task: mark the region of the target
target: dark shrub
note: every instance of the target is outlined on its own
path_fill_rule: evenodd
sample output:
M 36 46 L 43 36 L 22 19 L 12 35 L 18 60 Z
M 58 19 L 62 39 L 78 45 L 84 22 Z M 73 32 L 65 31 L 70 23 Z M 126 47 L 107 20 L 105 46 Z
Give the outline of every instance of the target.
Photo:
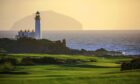
M 121 71 L 126 70 L 130 70 L 131 69 L 131 65 L 132 64 L 128 63 L 123 62 L 121 65 Z
M 61 59 L 50 57 L 44 57 L 42 58 L 44 63 L 49 64 L 64 64 L 66 62 L 62 59 Z
M 42 57 L 44 58 L 40 58 L 41 63 L 46 64 L 56 64 L 57 63 L 57 59 L 52 57 Z
M 140 57 L 138 58 L 136 58 L 131 61 L 132 69 L 140 69 Z
M 136 58 L 131 61 L 129 62 L 123 62 L 121 65 L 121 70 L 127 70 L 136 69 L 140 69 L 140 58 Z
M 21 64 L 24 65 L 34 65 L 33 59 L 30 57 L 25 57 L 21 60 Z
M 2 64 L 6 62 L 8 62 L 14 65 L 17 65 L 18 63 L 17 59 L 15 58 L 6 57 L 8 58 L 3 57 L 5 58 L 0 58 L 0 64 Z
M 95 59 L 91 59 L 90 62 L 97 62 L 97 60 Z
M 29 65 L 42 64 L 67 64 L 80 63 L 84 61 L 77 59 L 62 59 L 51 57 L 25 57 L 21 60 L 21 64 L 24 65 Z
M 0 64 L 0 72 L 5 73 L 7 73 L 13 71 L 15 69 L 15 65 L 14 67 L 13 64 L 10 62 L 5 62 L 2 64 Z
M 133 63 L 139 63 L 140 61 L 140 56 L 139 58 L 135 58 L 130 62 Z
M 79 59 L 67 59 L 66 62 L 66 64 L 70 64 L 77 63 L 81 63 L 81 60 Z
M 60 59 L 58 59 L 51 57 L 24 57 L 21 62 L 22 65 L 29 65 L 42 64 L 60 64 L 64 63 L 64 61 Z

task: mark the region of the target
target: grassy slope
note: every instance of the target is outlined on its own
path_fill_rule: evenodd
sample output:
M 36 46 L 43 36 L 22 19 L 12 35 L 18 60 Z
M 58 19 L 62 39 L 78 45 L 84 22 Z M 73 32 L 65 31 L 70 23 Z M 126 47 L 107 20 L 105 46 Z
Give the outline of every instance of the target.
M 77 56 L 60 55 L 56 55 L 38 54 L 14 54 L 10 56 L 12 56 L 20 59 L 21 58 L 25 56 L 49 56 L 58 58 L 63 59 L 81 59 L 85 61 L 88 60 L 95 59 L 98 61 L 96 62 L 90 62 L 78 64 L 60 65 L 47 65 L 29 66 L 18 66 L 16 70 L 18 71 L 22 71 L 30 73 L 28 74 L 22 74 L 14 75 L 16 74 L 10 75 L 4 75 L 0 74 L 0 84 L 79 84 L 77 83 L 82 84 L 139 84 L 140 74 L 139 75 L 140 70 L 137 70 L 120 72 L 120 65 L 115 63 L 124 60 L 130 60 L 130 58 L 119 57 L 111 58 L 95 57 Z

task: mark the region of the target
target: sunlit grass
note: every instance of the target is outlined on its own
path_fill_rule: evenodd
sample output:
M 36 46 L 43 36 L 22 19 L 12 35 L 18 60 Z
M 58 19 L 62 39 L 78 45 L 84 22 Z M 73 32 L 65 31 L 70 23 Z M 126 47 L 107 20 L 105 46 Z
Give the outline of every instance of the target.
M 45 65 L 27 66 L 17 66 L 16 71 L 26 72 L 29 74 L 0 74 L 0 84 L 139 84 L 140 74 L 140 70 L 123 71 L 120 71 L 120 64 L 116 63 L 122 61 L 127 61 L 131 59 L 132 58 L 120 57 L 105 57 L 87 56 L 83 56 L 77 55 L 79 56 L 73 55 L 58 55 L 40 54 L 11 54 L 13 55 L 8 55 L 17 58 L 22 58 L 27 56 L 36 57 L 42 57 L 44 56 L 57 58 L 62 59 L 80 59 L 86 61 L 87 61 L 79 64 L 70 64 L 52 65 Z M 96 62 L 89 62 L 87 60 L 91 60 L 91 59 L 95 59 L 98 61 Z

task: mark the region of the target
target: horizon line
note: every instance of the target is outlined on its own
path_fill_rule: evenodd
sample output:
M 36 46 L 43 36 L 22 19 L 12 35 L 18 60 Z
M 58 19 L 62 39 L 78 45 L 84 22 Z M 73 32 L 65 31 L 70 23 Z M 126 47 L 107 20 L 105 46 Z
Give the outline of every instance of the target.
M 43 31 L 140 31 L 140 29 L 136 29 L 132 30 L 128 29 L 130 30 L 124 30 L 126 29 L 122 30 L 92 30 L 88 29 L 90 30 L 40 30 Z M 19 30 L 0 30 L 1 31 L 21 31 Z

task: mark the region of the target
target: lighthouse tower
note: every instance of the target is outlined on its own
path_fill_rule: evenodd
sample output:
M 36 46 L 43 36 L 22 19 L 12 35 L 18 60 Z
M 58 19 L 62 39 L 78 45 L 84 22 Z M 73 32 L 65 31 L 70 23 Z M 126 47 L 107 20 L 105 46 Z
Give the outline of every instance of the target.
M 40 14 L 37 10 L 35 18 L 35 39 L 41 39 L 41 34 L 40 25 L 41 27 L 40 22 Z

